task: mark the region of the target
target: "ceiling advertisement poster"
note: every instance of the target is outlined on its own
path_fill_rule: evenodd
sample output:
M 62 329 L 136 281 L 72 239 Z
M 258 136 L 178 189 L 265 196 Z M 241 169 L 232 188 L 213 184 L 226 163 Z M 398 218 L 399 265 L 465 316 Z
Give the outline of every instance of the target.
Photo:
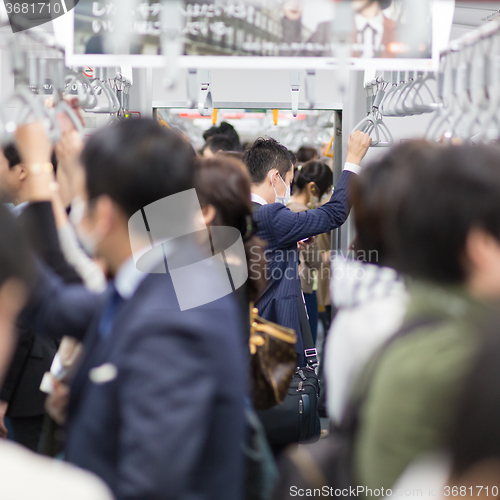
M 439 4 L 450 0 L 368 0 L 337 1 L 327 0 L 212 0 L 197 2 L 186 0 L 168 0 L 168 7 L 176 6 L 175 16 L 161 15 L 167 1 L 147 0 L 80 0 L 73 11 L 72 32 L 68 49 L 69 63 L 83 65 L 98 55 L 103 64 L 118 64 L 123 56 L 132 56 L 133 66 L 161 66 L 165 64 L 162 47 L 175 39 L 182 47 L 179 64 L 184 67 L 273 68 L 332 68 L 338 63 L 337 47 L 341 40 L 347 41 L 351 47 L 349 64 L 356 70 L 375 66 L 379 69 L 428 69 L 436 63 L 439 51 L 433 42 L 433 25 Z

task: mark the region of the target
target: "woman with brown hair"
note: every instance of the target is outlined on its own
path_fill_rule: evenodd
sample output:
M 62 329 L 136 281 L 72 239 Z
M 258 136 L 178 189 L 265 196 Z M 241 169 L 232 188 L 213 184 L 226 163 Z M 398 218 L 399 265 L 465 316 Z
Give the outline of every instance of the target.
M 256 301 L 266 286 L 264 251 L 264 242 L 255 236 L 256 230 L 252 217 L 252 205 L 250 191 L 251 181 L 249 172 L 241 161 L 224 153 L 219 153 L 210 159 L 198 159 L 195 163 L 195 187 L 206 224 L 209 228 L 217 226 L 234 227 L 240 231 L 244 245 L 248 270 L 248 278 L 245 285 L 235 290 L 241 308 L 244 330 L 248 334 L 244 340 L 250 361 L 249 339 L 250 335 L 250 303 Z M 248 397 L 247 399 L 247 422 L 248 430 L 246 442 L 242 445 L 245 455 L 245 499 L 270 498 L 277 478 L 277 471 L 272 454 L 265 436 L 265 431 Z
M 255 236 L 256 230 L 252 217 L 252 206 L 250 194 L 251 179 L 247 169 L 238 159 L 219 154 L 209 159 L 197 159 L 195 167 L 195 186 L 207 227 L 220 226 L 233 227 L 239 230 L 242 236 L 247 260 L 248 274 L 248 280 L 244 286 L 236 290 L 237 295 L 242 307 L 243 317 L 249 330 L 249 304 L 257 299 L 266 286 L 264 251 L 264 242 Z
M 311 160 L 297 170 L 293 185 L 294 193 L 286 207 L 295 212 L 302 212 L 316 207 L 325 194 L 331 197 L 333 182 L 333 174 L 329 166 L 320 161 Z M 318 274 L 323 263 L 328 261 L 326 252 L 321 249 L 316 239 L 312 243 L 306 242 L 299 242 L 300 259 L 299 270 L 302 289 L 306 303 L 313 340 L 316 345 L 318 319 L 318 302 L 316 293 L 319 279 Z M 328 251 L 330 249 L 328 240 Z

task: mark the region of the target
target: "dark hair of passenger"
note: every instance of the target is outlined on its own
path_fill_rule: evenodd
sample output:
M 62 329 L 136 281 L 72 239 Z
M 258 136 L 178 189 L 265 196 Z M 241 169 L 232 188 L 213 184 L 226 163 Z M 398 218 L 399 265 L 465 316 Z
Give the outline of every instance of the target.
M 220 134 L 220 131 L 218 126 L 214 125 L 208 129 L 204 132 L 202 136 L 205 141 L 206 141 L 212 136 Z
M 481 346 L 473 362 L 471 370 L 466 375 L 454 414 L 455 418 L 448 436 L 448 448 L 451 453 L 452 467 L 451 477 L 456 480 L 468 470 L 486 460 L 493 459 L 498 463 L 500 459 L 500 427 L 498 423 L 500 419 L 500 362 L 500 318 L 496 316 L 480 329 L 482 336 Z
M 221 122 L 219 126 L 213 126 L 203 133 L 203 138 L 206 142 L 210 137 L 217 135 L 225 135 L 233 142 L 235 151 L 241 151 L 240 139 L 238 134 L 233 126 L 227 122 Z
M 240 151 L 241 147 L 239 135 L 236 130 L 232 125 L 227 122 L 221 122 L 219 129 L 220 133 L 223 134 L 227 136 L 234 142 L 236 151 Z
M 379 265 L 389 265 L 388 259 L 387 236 L 385 232 L 385 225 L 394 207 L 394 200 L 398 197 L 398 193 L 405 188 L 405 183 L 400 181 L 400 177 L 405 176 L 403 172 L 408 151 L 408 146 L 395 148 L 380 160 L 372 163 L 357 176 L 353 178 L 350 190 L 350 199 L 353 205 L 354 219 L 356 231 L 356 237 L 352 247 L 359 256 L 363 255 L 366 262 Z
M 222 134 L 218 134 L 210 137 L 207 141 L 204 149 L 209 148 L 214 154 L 220 151 L 235 151 L 236 147 L 234 143 L 228 136 Z
M 383 162 L 394 163 L 400 178 L 399 185 L 404 186 L 403 195 L 386 191 L 394 207 L 386 218 L 386 232 L 391 252 L 391 259 L 398 270 L 417 278 L 444 284 L 463 284 L 467 277 L 467 263 L 465 256 L 467 238 L 472 229 L 481 228 L 500 242 L 500 157 L 498 149 L 492 146 L 480 145 L 442 146 L 421 141 L 403 144 L 388 154 Z
M 33 273 L 33 261 L 29 250 L 27 241 L 17 222 L 6 207 L 0 204 L 0 229 L 2 237 L 0 239 L 0 287 L 10 279 L 18 279 L 29 286 L 32 279 Z
M 298 163 L 303 164 L 312 160 L 319 157 L 318 152 L 315 147 L 309 146 L 303 146 L 298 149 L 298 150 L 296 154 L 297 160 Z
M 21 163 L 21 158 L 16 146 L 14 144 L 10 143 L 3 148 L 3 153 L 8 162 L 10 170 L 11 169 L 13 168 L 17 165 Z
M 270 170 L 277 169 L 280 175 L 283 179 L 296 163 L 296 158 L 293 152 L 289 151 L 286 147 L 279 143 L 275 139 L 269 138 L 258 138 L 251 147 L 244 152 L 243 161 L 247 167 L 252 178 L 252 183 L 258 185 L 262 184 L 266 178 Z
M 333 172 L 324 162 L 312 160 L 307 163 L 301 168 L 297 170 L 295 177 L 293 186 L 298 192 L 302 192 L 312 181 L 318 189 L 318 193 L 316 195 L 319 199 L 333 186 Z
M 124 212 L 129 217 L 147 205 L 165 197 L 193 188 L 193 162 L 195 155 L 192 146 L 174 132 L 162 127 L 151 119 L 137 119 L 122 122 L 103 129 L 89 140 L 82 154 L 83 165 L 85 166 L 89 199 L 92 200 L 102 195 L 108 195 Z
M 217 212 L 211 225 L 234 227 L 241 231 L 244 243 L 248 267 L 248 299 L 255 302 L 266 286 L 265 272 L 264 242 L 255 236 L 256 228 L 249 230 L 247 221 L 252 220 L 252 206 L 250 194 L 251 181 L 245 166 L 238 160 L 220 155 L 207 159 L 197 159 L 195 163 L 195 187 L 202 208 L 211 204 Z

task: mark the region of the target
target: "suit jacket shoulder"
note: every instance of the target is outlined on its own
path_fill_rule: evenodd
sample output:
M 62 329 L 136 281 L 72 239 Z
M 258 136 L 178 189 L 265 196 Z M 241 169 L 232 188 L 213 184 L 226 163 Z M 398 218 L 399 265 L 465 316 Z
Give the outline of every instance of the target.
M 196 496 L 201 499 L 217 498 L 231 500 L 239 499 L 242 474 L 241 441 L 244 435 L 244 396 L 246 392 L 246 364 L 241 339 L 244 335 L 238 308 L 233 297 L 228 296 L 195 309 L 180 311 L 169 274 L 148 275 L 131 300 L 122 305 L 116 316 L 111 336 L 86 359 L 78 376 L 79 386 L 72 396 L 68 426 L 67 456 L 68 460 L 101 476 L 120 499 L 153 497 L 175 499 Z

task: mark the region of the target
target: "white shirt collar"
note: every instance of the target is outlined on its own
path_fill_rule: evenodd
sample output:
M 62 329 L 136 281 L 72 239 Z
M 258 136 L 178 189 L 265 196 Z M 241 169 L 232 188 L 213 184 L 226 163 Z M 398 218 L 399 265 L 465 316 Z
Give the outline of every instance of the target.
M 131 299 L 143 281 L 150 274 L 147 272 L 139 271 L 136 266 L 133 255 L 130 258 L 122 264 L 117 273 L 114 280 L 114 284 L 117 291 L 122 298 L 126 300 Z M 164 243 L 165 255 L 161 252 L 157 253 L 157 256 L 148 261 L 147 266 L 151 272 L 160 264 L 169 252 L 166 243 Z
M 258 195 L 254 193 L 251 193 L 251 201 L 255 203 L 257 203 L 261 205 L 266 205 L 268 204 L 263 198 Z
M 365 16 L 358 14 L 355 15 L 355 21 L 356 27 L 358 31 L 362 31 L 368 24 L 375 30 L 379 33 L 383 33 L 384 29 L 384 16 L 381 11 L 378 15 L 372 18 L 366 18 Z
M 10 210 L 13 216 L 16 217 L 20 216 L 29 204 L 28 200 L 17 205 L 12 205 L 10 208 Z
M 385 18 L 382 12 L 380 14 L 372 18 L 367 18 L 359 14 L 355 15 L 355 21 L 356 29 L 358 33 L 358 40 L 357 40 L 359 44 L 371 44 L 371 38 L 364 39 L 364 31 L 367 26 L 371 27 L 375 33 L 375 44 L 373 50 L 377 51 L 380 50 L 382 43 L 384 31 L 384 22 Z

